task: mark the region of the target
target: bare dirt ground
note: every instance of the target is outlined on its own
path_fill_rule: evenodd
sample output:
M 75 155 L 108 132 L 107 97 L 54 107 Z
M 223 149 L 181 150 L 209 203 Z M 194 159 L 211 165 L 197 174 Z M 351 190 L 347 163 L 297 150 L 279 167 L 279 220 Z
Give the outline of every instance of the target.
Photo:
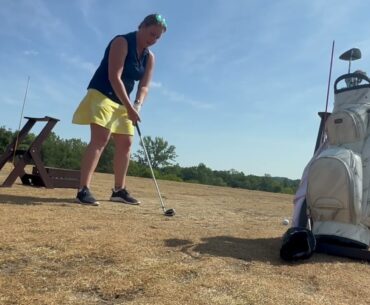
M 249 304 L 357 304 L 370 304 L 370 268 L 368 264 L 347 259 L 317 254 L 307 261 L 291 264 L 283 262 L 279 257 L 281 237 L 288 227 L 282 225 L 283 217 L 290 217 L 292 208 L 292 196 L 287 195 L 164 181 L 158 181 L 167 207 L 176 209 L 177 215 L 172 218 L 164 217 L 152 180 L 129 177 L 127 188 L 144 203 L 137 207 L 108 202 L 113 176 L 106 174 L 95 174 L 92 189 L 102 204 L 98 207 L 89 207 L 73 204 L 76 190 L 35 188 L 21 185 L 19 181 L 10 188 L 0 188 L 0 304 L 103 304 L 161 305 L 208 304 L 242 305 Z M 11 167 L 7 165 L 0 173 L 0 184 Z

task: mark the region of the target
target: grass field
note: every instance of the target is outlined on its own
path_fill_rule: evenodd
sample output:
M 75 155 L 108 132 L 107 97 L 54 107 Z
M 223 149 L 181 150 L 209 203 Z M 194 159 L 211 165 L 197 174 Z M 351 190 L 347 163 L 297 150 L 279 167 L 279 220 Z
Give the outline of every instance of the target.
M 102 205 L 98 207 L 88 207 L 74 204 L 75 189 L 50 189 L 27 187 L 18 182 L 10 188 L 0 188 L 0 304 L 85 304 L 180 305 L 188 304 L 201 305 L 289 304 L 349 304 L 364 305 L 370 303 L 370 264 L 315 253 L 311 259 L 300 263 L 288 264 L 280 260 L 279 251 L 282 235 L 288 227 L 282 225 L 283 217 L 290 217 L 292 208 L 292 196 L 287 195 L 158 180 L 167 208 L 176 208 L 177 214 L 174 218 L 163 217 L 153 180 L 129 177 L 128 189 L 144 203 L 138 207 L 108 202 L 113 176 L 106 174 L 95 174 L 92 189 Z M 8 165 L 0 173 L 0 184 L 10 169 Z

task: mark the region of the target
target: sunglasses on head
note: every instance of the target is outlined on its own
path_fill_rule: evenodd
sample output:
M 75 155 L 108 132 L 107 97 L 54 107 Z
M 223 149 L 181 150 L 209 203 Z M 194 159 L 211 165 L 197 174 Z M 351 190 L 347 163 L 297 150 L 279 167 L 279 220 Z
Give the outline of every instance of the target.
M 164 27 L 167 28 L 167 24 L 165 19 L 162 15 L 158 14 L 157 13 L 155 17 L 157 22 Z

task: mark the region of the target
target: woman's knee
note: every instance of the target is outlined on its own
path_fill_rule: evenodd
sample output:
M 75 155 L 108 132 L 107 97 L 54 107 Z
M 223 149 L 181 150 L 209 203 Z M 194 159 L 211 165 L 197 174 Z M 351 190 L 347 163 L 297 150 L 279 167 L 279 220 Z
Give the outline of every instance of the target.
M 129 153 L 131 149 L 133 143 L 132 136 L 122 135 L 113 135 L 113 137 L 115 144 L 116 150 L 120 151 L 122 153 Z

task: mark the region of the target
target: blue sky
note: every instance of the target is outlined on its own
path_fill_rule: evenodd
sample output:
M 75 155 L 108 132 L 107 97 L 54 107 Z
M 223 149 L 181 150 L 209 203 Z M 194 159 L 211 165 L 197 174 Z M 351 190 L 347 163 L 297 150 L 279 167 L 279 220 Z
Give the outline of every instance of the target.
M 246 174 L 281 176 L 294 179 L 299 178 L 314 149 L 319 123 L 317 112 L 325 110 L 325 106 L 332 41 L 335 40 L 332 82 L 347 70 L 347 64 L 338 59 L 339 55 L 351 47 L 361 48 L 363 59 L 352 63 L 353 69 L 368 70 L 370 59 L 369 1 L 315 0 L 190 0 L 184 1 L 162 0 L 69 0 L 1 0 L 0 21 L 0 40 L 1 102 L 0 125 L 16 131 L 18 127 L 28 76 L 30 83 L 23 116 L 51 116 L 60 119 L 53 131 L 62 138 L 79 138 L 87 142 L 89 138 L 89 127 L 70 124 L 72 114 L 86 92 L 86 87 L 103 54 L 106 45 L 113 36 L 135 30 L 145 15 L 159 11 L 168 21 L 168 30 L 152 49 L 156 56 L 156 67 L 151 90 L 141 114 L 142 122 L 141 127 L 143 135 L 160 136 L 176 147 L 177 161 L 181 166 L 193 166 L 202 163 L 215 170 L 235 169 Z M 333 91 L 331 85 L 329 111 L 333 105 Z M 134 148 L 135 152 L 140 139 L 136 138 Z

